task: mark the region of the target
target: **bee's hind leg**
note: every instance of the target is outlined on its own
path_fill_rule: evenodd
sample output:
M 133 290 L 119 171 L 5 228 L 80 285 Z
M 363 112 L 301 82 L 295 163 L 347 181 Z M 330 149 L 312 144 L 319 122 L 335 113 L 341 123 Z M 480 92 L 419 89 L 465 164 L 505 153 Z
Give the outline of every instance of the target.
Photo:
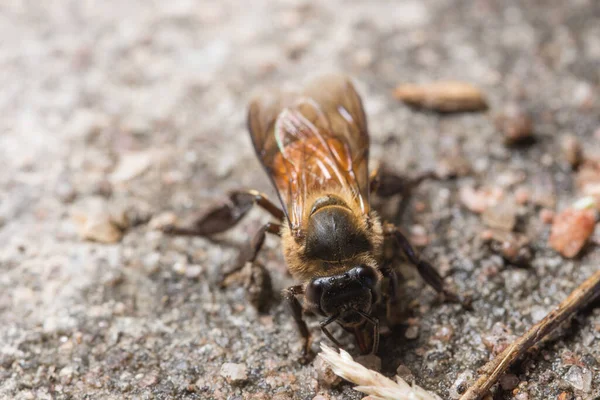
M 296 285 L 283 290 L 283 295 L 295 321 L 298 329 L 302 337 L 303 343 L 303 349 L 301 362 L 308 363 L 315 356 L 311 349 L 311 337 L 306 323 L 303 318 L 303 307 L 296 296 L 304 294 L 304 288 L 300 285 Z
M 229 193 L 229 199 L 227 203 L 214 208 L 197 218 L 189 225 L 184 226 L 172 225 L 163 226 L 162 231 L 167 234 L 175 235 L 198 236 L 211 236 L 225 231 L 236 225 L 250 210 L 256 204 L 268 212 L 279 221 L 283 221 L 285 215 L 283 211 L 273 203 L 263 194 L 255 190 L 248 190 L 244 191 L 234 191 Z
M 430 263 L 419 258 L 409 241 L 396 226 L 387 223 L 384 228 L 384 235 L 395 239 L 397 245 L 401 249 L 408 259 L 416 268 L 423 280 L 439 293 L 444 295 L 444 296 L 448 301 L 462 303 L 466 308 L 470 307 L 470 303 L 467 299 L 463 299 L 445 285 L 443 279 L 434 267 Z
M 385 198 L 394 196 L 398 194 L 405 196 L 409 194 L 411 190 L 418 186 L 422 182 L 429 179 L 439 179 L 438 174 L 433 171 L 428 171 L 422 172 L 418 175 L 413 177 L 403 176 L 390 171 L 381 164 L 370 173 L 370 188 L 371 192 L 381 197 Z

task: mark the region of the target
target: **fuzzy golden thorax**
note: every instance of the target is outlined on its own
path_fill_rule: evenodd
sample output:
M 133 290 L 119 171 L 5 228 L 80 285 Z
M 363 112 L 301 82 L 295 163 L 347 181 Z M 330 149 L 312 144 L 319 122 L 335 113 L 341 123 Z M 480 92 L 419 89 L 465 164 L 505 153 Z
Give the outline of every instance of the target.
M 328 190 L 316 193 L 307 199 L 300 231 L 294 231 L 286 224 L 282 230 L 282 243 L 284 255 L 290 272 L 296 279 L 305 282 L 315 277 L 332 276 L 345 272 L 359 265 L 369 266 L 376 270 L 382 253 L 383 237 L 382 225 L 376 212 L 371 211 L 367 214 L 362 212 L 359 201 L 353 193 L 343 190 Z

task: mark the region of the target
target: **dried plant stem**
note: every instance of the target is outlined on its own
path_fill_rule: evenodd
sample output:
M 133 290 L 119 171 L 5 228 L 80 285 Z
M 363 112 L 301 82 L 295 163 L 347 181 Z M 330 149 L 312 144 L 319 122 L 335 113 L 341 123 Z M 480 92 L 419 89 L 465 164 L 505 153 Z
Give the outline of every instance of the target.
M 326 345 L 322 343 L 320 356 L 332 368 L 335 374 L 357 385 L 354 389 L 363 393 L 367 394 L 369 399 L 378 400 L 441 400 L 441 398 L 435 394 L 431 393 L 416 385 L 411 385 L 406 382 L 396 375 L 395 381 L 384 376 L 375 371 L 369 369 L 356 362 L 348 353 L 341 349 L 339 353 Z
M 481 368 L 482 374 L 476 382 L 465 393 L 459 400 L 477 400 L 487 393 L 489 389 L 493 386 L 504 372 L 509 368 L 512 363 L 530 348 L 541 340 L 564 321 L 582 308 L 595 297 L 600 295 L 600 269 L 577 288 L 556 308 L 519 338 L 494 359 L 489 362 Z

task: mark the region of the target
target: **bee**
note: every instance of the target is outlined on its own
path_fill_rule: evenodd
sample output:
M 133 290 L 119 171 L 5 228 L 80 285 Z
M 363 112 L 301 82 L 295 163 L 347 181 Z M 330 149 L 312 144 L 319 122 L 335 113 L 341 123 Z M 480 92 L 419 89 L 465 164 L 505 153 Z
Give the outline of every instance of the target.
M 247 124 L 256 154 L 277 193 L 280 206 L 274 203 L 263 194 L 253 190 L 231 192 L 227 203 L 210 211 L 189 227 L 168 226 L 165 231 L 174 234 L 209 236 L 226 231 L 238 223 L 255 204 L 271 214 L 276 221 L 267 223 L 254 236 L 247 262 L 254 264 L 268 233 L 281 237 L 284 257 L 290 273 L 300 283 L 284 290 L 283 294 L 303 340 L 303 355 L 310 355 L 311 336 L 303 315 L 306 311 L 325 317 L 320 324 L 322 332 L 337 345 L 341 347 L 327 327 L 335 321 L 354 335 L 361 352 L 377 351 L 379 336 L 379 321 L 373 314 L 375 305 L 382 300 L 382 279 L 389 278 L 389 298 L 392 303 L 398 298 L 398 276 L 389 259 L 384 254 L 384 242 L 391 241 L 417 269 L 426 282 L 439 292 L 455 298 L 432 265 L 419 257 L 407 239 L 395 225 L 383 222 L 370 205 L 371 193 L 387 197 L 402 193 L 415 182 L 381 170 L 369 173 L 369 137 L 366 117 L 361 100 L 350 79 L 342 75 L 326 75 L 313 80 L 298 92 L 267 92 L 251 101 L 247 118 Z

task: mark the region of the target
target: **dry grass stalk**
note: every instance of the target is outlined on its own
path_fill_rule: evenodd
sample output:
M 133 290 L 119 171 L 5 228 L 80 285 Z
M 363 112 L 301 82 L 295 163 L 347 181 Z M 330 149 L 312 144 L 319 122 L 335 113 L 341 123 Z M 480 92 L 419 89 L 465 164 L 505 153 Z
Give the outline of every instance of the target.
M 324 361 L 330 365 L 335 374 L 357 385 L 354 389 L 360 392 L 367 394 L 369 399 L 376 400 L 442 400 L 439 396 L 428 392 L 419 386 L 409 384 L 396 375 L 396 382 L 388 378 L 375 371 L 369 369 L 354 361 L 350 354 L 341 349 L 339 353 L 326 345 L 322 344 L 320 356 Z
M 472 387 L 470 387 L 459 400 L 477 400 L 483 397 L 488 391 L 498 380 L 503 373 L 523 354 L 531 347 L 539 342 L 548 334 L 568 318 L 572 316 L 594 298 L 600 295 L 600 270 L 595 273 L 571 293 L 560 305 L 513 343 L 495 358 L 482 367 L 482 374 Z

